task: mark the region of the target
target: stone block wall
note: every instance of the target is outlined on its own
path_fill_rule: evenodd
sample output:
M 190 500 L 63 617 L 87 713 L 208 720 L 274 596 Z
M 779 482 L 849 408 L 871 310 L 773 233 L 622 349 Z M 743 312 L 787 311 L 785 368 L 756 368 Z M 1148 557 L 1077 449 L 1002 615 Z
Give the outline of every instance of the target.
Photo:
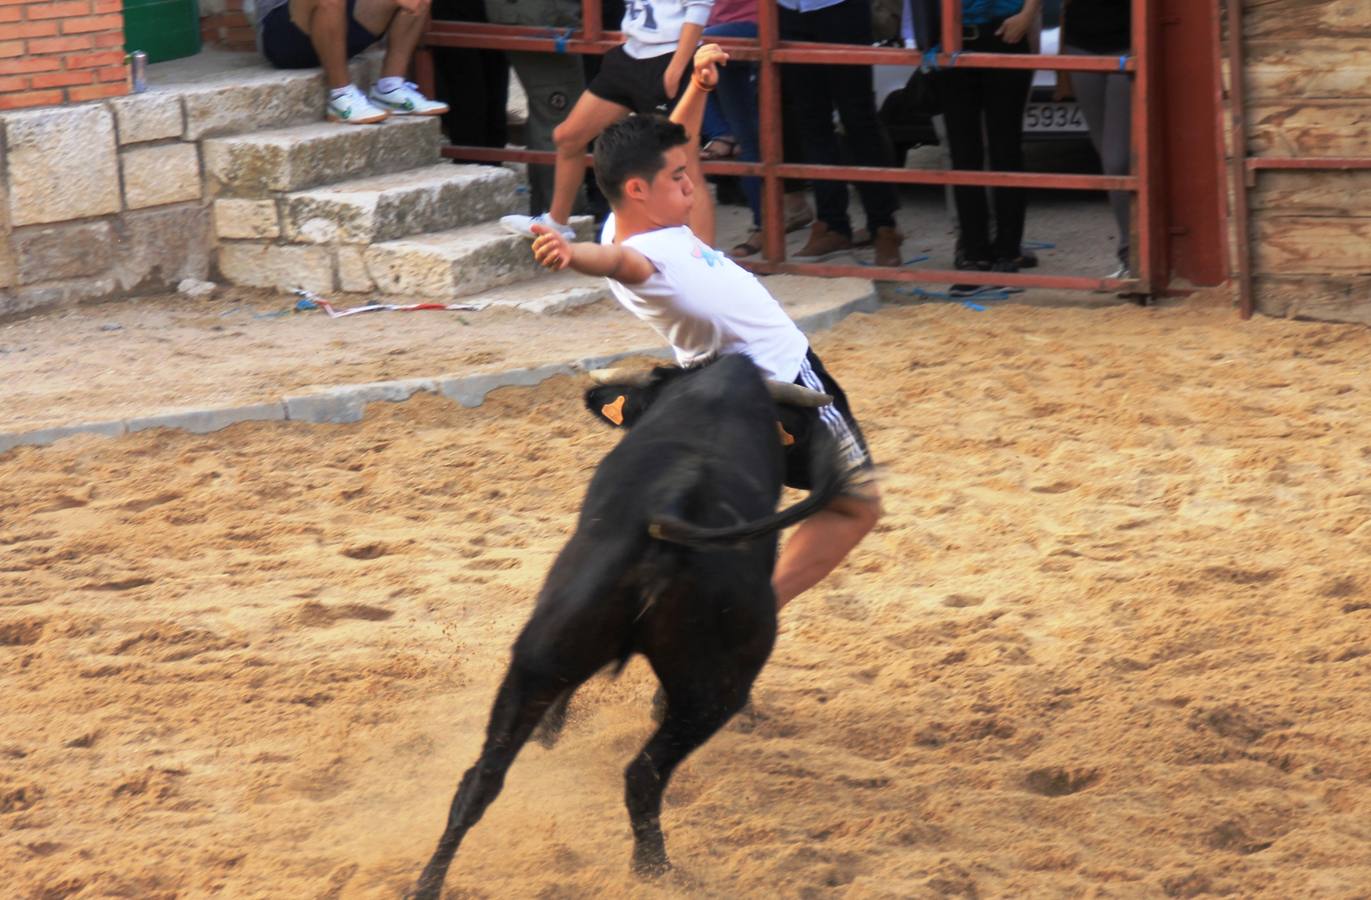
M 47 106 L 118 96 L 128 93 L 127 67 L 124 62 L 122 0 L 0 0 L 0 110 Z
M 199 0 L 202 40 L 205 46 L 214 46 L 230 50 L 254 50 L 256 46 L 255 31 L 250 19 L 252 9 L 245 7 L 245 0 Z
M 212 245 L 209 210 L 205 199 L 199 144 L 189 135 L 182 96 L 152 92 L 93 103 L 11 112 L 0 117 L 0 317 L 93 299 L 166 289 L 185 277 L 206 278 Z

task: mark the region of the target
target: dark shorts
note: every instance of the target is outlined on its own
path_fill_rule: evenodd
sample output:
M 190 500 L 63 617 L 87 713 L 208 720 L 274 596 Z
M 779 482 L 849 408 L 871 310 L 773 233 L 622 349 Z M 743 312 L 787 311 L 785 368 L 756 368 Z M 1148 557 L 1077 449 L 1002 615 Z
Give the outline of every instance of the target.
M 646 59 L 638 59 L 628 56 L 621 45 L 605 53 L 598 73 L 586 88 L 594 95 L 604 100 L 621 105 L 636 113 L 668 113 L 682 94 L 691 76 L 691 67 L 687 67 L 674 98 L 667 98 L 663 84 L 663 78 L 674 54 L 666 53 Z
M 261 23 L 261 34 L 263 54 L 272 66 L 279 69 L 297 69 L 318 67 L 320 62 L 309 36 L 292 21 L 287 4 L 273 10 Z M 380 36 L 372 34 L 352 17 L 357 0 L 347 0 L 348 17 L 347 54 L 349 58 L 355 56 L 376 42 Z
M 781 424 L 796 440 L 786 448 L 786 486 L 806 490 L 812 487 L 810 467 L 811 442 L 817 429 L 822 428 L 828 431 L 836 441 L 836 449 L 844 463 L 852 469 L 871 470 L 874 465 L 863 434 L 851 411 L 845 392 L 826 370 L 818 356 L 810 348 L 795 380 L 796 384 L 831 395 L 834 402 L 828 406 L 803 408 L 788 406 L 780 407 Z

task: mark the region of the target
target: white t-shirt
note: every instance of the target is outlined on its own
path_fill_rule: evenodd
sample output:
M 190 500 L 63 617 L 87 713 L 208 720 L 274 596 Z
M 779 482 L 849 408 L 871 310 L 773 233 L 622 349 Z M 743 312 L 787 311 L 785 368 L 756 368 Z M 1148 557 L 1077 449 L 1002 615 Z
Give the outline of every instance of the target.
M 658 332 L 672 347 L 681 366 L 697 364 L 719 354 L 740 353 L 749 356 L 767 376 L 789 382 L 795 380 L 810 345 L 804 335 L 757 278 L 720 252 L 706 246 L 686 225 L 641 233 L 621 242 L 650 260 L 657 271 L 641 284 L 629 286 L 607 278 L 612 293 L 623 306 Z M 615 218 L 611 213 L 601 234 L 601 244 L 614 244 Z
M 635 59 L 651 58 L 672 52 L 676 49 L 684 24 L 691 23 L 703 26 L 708 23 L 715 0 L 626 0 L 621 29 L 625 36 L 624 52 Z

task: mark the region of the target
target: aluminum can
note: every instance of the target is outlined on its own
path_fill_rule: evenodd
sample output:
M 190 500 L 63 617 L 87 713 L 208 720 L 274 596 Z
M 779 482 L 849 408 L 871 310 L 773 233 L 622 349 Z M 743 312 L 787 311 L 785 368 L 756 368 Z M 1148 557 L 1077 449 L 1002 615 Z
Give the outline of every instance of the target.
M 141 93 L 147 91 L 147 71 L 148 57 L 146 52 L 141 50 L 132 52 L 129 56 L 130 67 L 131 87 L 133 93 Z

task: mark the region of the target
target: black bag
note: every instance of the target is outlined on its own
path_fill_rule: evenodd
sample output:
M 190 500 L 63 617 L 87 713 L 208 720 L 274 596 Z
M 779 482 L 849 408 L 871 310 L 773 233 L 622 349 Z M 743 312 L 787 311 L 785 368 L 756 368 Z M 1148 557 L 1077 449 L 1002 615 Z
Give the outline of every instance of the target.
M 912 72 L 904 87 L 891 92 L 882 104 L 879 115 L 888 130 L 896 130 L 897 123 L 906 123 L 919 118 L 928 118 L 942 113 L 942 106 L 937 87 L 935 72 L 919 67 Z

